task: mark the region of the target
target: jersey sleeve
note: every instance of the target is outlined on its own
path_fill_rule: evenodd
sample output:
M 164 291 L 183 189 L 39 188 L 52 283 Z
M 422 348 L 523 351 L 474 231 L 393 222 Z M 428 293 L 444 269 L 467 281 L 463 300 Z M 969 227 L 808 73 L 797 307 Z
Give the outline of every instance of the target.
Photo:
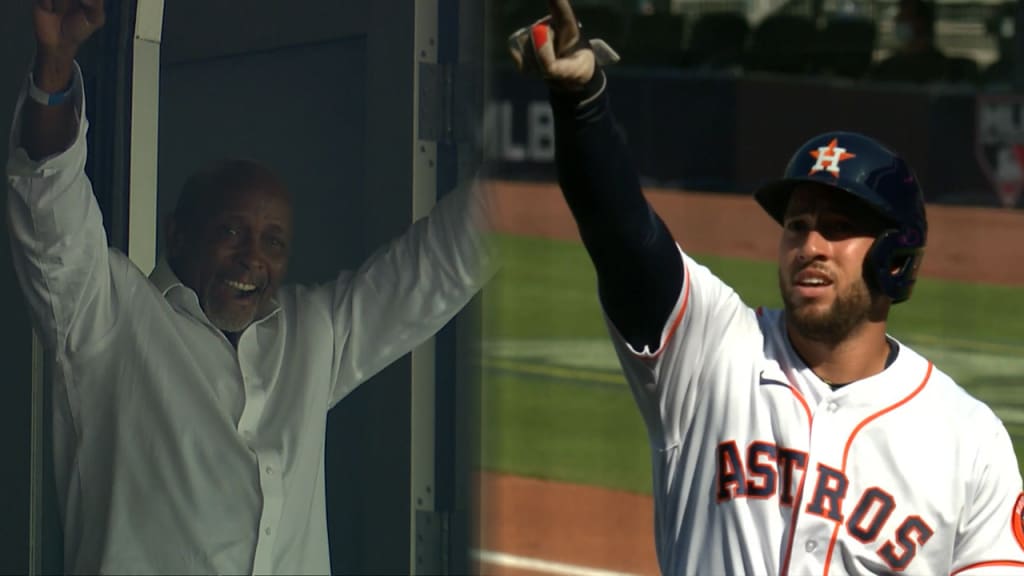
M 656 348 L 636 349 L 619 334 L 611 320 L 606 319 L 622 367 L 644 419 L 653 445 L 663 448 L 677 441 L 683 424 L 695 416 L 704 384 L 725 385 L 731 381 L 745 381 L 743 376 L 729 379 L 730 371 L 743 369 L 730 363 L 733 358 L 743 359 L 750 356 L 743 352 L 744 347 L 755 346 L 760 352 L 760 333 L 754 311 L 747 307 L 737 293 L 708 269 L 677 247 L 684 277 L 674 309 L 661 328 L 661 338 Z
M 701 373 L 714 373 L 707 360 L 723 350 L 724 338 L 739 317 L 751 316 L 735 293 L 706 269 L 683 254 L 668 228 L 646 200 L 622 130 L 614 118 L 603 72 L 592 78 L 593 96 L 579 100 L 583 95 L 552 92 L 551 102 L 555 121 L 556 161 L 560 186 L 578 227 L 580 237 L 595 267 L 602 309 L 625 372 L 645 418 L 653 445 L 674 441 L 680 428 L 677 424 L 694 412 L 696 404 L 693 384 Z
M 579 97 L 553 91 L 551 101 L 555 122 L 555 156 L 560 187 L 574 218 L 582 241 L 593 263 L 597 275 L 601 302 L 605 313 L 625 340 L 638 347 L 652 347 L 657 343 L 661 326 L 669 315 L 680 291 L 683 276 L 675 242 L 670 231 L 646 200 L 625 139 L 615 120 L 607 91 L 603 89 L 604 74 L 598 73 L 592 83 L 596 93 L 588 100 L 577 102 Z
M 437 203 L 428 216 L 417 221 L 401 236 L 379 249 L 354 272 L 343 272 L 333 284 L 332 311 L 335 335 L 335 361 L 330 406 L 334 405 L 357 386 L 435 334 L 465 306 L 497 269 L 497 257 L 488 235 L 489 225 L 486 192 L 475 185 L 448 194 Z
M 981 444 L 969 488 L 967 503 L 956 540 L 951 575 L 993 575 L 1024 574 L 1024 496 L 1018 463 L 1007 431 L 1000 423 L 994 434 Z
M 19 97 L 11 135 L 7 171 L 8 197 L 8 228 L 11 240 L 14 268 L 34 322 L 45 345 L 71 352 L 84 346 L 102 346 L 104 337 L 116 321 L 110 259 L 101 213 L 85 170 L 87 121 L 81 73 L 76 63 L 72 88 L 73 101 L 77 114 L 77 134 L 67 150 L 38 161 L 32 160 L 20 145 L 22 111 L 25 104 L 25 89 Z

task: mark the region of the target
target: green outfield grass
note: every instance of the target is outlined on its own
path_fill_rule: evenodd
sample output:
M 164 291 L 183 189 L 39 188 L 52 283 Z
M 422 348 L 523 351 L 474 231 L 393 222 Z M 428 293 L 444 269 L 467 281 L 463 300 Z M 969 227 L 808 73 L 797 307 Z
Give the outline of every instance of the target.
M 631 395 L 620 374 L 598 306 L 594 272 L 580 243 L 499 235 L 504 267 L 485 295 L 485 362 L 482 465 L 485 469 L 649 493 L 650 471 L 646 434 Z M 1024 462 L 1024 338 L 1024 316 L 1008 312 L 1019 308 L 1024 289 L 921 279 L 912 300 L 893 309 L 889 332 L 935 361 L 938 366 L 996 409 L 1013 436 L 1019 462 Z M 738 292 L 749 305 L 780 306 L 774 263 L 694 255 Z

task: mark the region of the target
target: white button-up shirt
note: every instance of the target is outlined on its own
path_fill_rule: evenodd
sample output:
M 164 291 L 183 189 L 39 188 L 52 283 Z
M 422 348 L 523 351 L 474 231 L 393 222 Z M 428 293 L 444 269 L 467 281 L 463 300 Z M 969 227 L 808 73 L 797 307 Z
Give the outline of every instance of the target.
M 236 349 L 206 317 L 194 291 L 184 286 L 163 261 L 148 278 L 121 253 L 107 247 L 101 215 L 85 173 L 87 125 L 80 73 L 76 69 L 75 98 L 80 124 L 75 142 L 64 152 L 35 163 L 18 146 L 23 95 L 19 98 L 8 163 L 8 207 L 15 266 L 34 321 L 53 361 L 55 468 L 65 532 L 65 567 L 71 573 L 330 573 L 324 484 L 324 445 L 328 410 L 364 381 L 426 339 L 452 318 L 480 287 L 494 266 L 482 231 L 483 211 L 477 193 L 453 193 L 397 240 L 376 252 L 363 266 L 320 286 L 282 286 L 273 308 L 243 332 Z

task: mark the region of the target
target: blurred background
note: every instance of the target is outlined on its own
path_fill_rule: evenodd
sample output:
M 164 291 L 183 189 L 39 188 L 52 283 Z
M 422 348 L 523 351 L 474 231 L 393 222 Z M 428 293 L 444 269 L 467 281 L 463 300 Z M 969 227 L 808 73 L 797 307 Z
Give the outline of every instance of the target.
M 641 173 L 650 184 L 742 193 L 777 171 L 789 153 L 814 132 L 839 126 L 869 132 L 906 156 L 919 173 L 931 202 L 1010 207 L 1019 205 L 1022 176 L 1014 145 L 1019 144 L 1020 116 L 1015 97 L 1016 3 L 905 0 L 655 1 L 584 0 L 575 4 L 586 35 L 605 39 L 623 55 L 622 63 L 612 68 L 615 108 L 630 140 Z M 544 145 L 545 112 L 532 103 L 543 99 L 543 88 L 510 75 L 504 43 L 508 32 L 537 18 L 539 2 L 509 1 L 494 9 L 496 22 L 489 44 L 495 64 L 493 98 L 487 111 L 488 155 L 509 179 L 550 177 L 550 147 Z

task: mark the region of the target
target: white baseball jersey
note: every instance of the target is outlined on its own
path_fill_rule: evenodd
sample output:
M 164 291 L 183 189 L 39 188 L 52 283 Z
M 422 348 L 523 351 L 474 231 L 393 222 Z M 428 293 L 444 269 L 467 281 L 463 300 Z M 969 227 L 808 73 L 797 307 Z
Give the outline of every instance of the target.
M 834 390 L 817 377 L 794 352 L 785 333 L 783 312 L 750 309 L 732 289 L 684 254 L 686 277 L 678 303 L 664 330 L 658 351 L 635 351 L 611 328 L 617 351 L 648 429 L 652 452 L 656 545 L 661 571 L 666 574 L 769 574 L 826 575 L 889 573 L 924 574 L 1024 574 L 1024 502 L 1021 477 L 1007 431 L 995 414 L 921 356 L 899 342 L 898 358 L 881 373 Z

